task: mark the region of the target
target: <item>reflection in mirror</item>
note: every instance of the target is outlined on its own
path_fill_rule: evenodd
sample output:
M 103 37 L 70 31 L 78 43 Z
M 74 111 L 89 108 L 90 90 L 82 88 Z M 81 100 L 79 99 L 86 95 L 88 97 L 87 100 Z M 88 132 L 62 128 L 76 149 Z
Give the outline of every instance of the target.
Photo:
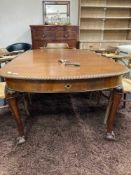
M 62 24 L 60 25 L 70 24 L 70 1 L 43 1 L 43 14 L 44 24 L 55 24 L 53 25 Z

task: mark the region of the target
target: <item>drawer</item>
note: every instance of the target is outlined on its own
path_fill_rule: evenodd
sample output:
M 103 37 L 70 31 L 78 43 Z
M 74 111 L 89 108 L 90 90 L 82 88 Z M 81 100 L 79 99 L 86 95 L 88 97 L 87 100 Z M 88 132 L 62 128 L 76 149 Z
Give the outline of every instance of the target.
M 77 32 L 75 31 L 79 32 L 78 28 L 75 27 L 77 26 L 70 26 L 66 25 L 68 26 L 64 25 L 66 26 L 49 26 L 51 27 L 47 26 L 44 26 L 43 30 L 44 28 L 44 31 L 74 31 Z M 41 27 L 41 29 L 42 29 L 42 28 Z
M 56 36 L 56 31 L 49 31 L 48 29 L 48 31 L 41 29 L 42 30 L 33 31 L 33 38 L 37 40 L 51 39 L 54 39 Z
M 75 26 L 64 26 L 63 30 L 66 31 L 72 32 L 70 31 L 74 32 L 79 33 L 79 28 Z
M 63 31 L 64 30 L 63 26 L 50 26 L 52 27 L 48 27 L 43 30 L 47 31 Z
M 49 40 L 47 39 L 51 40 L 54 40 L 56 37 L 56 31 L 43 31 L 42 36 L 40 36 L 44 39 L 42 40 Z
M 38 30 L 40 31 L 35 31 L 34 34 L 34 39 L 40 40 L 44 40 L 47 39 L 45 40 L 52 39 L 53 40 L 54 39 L 58 40 L 65 39 L 76 39 L 77 35 L 76 36 L 76 32 L 72 32 L 71 30 L 71 32 L 67 31 L 48 31 Z
M 59 39 L 76 39 L 77 35 L 76 36 L 76 32 L 68 31 L 57 31 L 56 34 L 56 38 Z

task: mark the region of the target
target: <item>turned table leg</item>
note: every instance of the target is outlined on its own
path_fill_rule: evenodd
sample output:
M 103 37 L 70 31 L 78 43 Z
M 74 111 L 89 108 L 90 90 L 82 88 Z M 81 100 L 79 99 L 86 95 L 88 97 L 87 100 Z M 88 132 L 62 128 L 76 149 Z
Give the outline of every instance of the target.
M 19 134 L 19 136 L 17 140 L 18 142 L 16 143 L 20 144 L 25 142 L 24 130 L 24 126 L 22 121 L 21 118 L 18 106 L 17 97 L 17 93 L 14 91 L 7 88 L 6 89 L 5 93 L 6 97 L 6 98 L 8 102 L 10 108 L 12 112 L 14 118 L 16 122 Z
M 123 91 L 122 93 L 122 88 L 120 87 L 118 88 L 113 89 L 111 97 L 111 100 L 109 102 L 109 106 L 107 108 L 108 110 L 106 111 L 108 111 L 106 124 L 107 126 L 107 133 L 106 138 L 109 140 L 115 140 L 115 135 L 113 131 L 113 126 L 116 115 L 120 102 L 122 95 Z

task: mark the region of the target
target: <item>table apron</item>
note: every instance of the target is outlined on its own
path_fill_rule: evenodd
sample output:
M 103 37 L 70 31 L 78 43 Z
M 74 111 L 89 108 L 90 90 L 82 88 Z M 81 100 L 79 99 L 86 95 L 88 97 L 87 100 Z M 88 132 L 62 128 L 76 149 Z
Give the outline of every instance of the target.
M 97 78 L 91 79 L 73 80 L 34 80 L 26 79 L 28 80 L 22 79 L 17 79 L 9 78 L 5 78 L 5 80 L 7 84 L 7 88 L 11 89 L 15 91 L 23 92 L 46 93 L 58 93 L 73 92 L 77 92 L 92 91 L 108 89 L 114 88 L 120 85 L 121 85 L 121 76 L 113 76 L 115 77 Z

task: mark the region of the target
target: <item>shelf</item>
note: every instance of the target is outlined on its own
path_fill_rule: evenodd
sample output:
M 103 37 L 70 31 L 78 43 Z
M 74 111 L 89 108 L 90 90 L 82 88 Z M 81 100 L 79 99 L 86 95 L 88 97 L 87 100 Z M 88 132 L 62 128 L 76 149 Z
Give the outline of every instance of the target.
M 106 11 L 106 8 L 121 8 L 124 9 L 122 8 L 130 9 L 131 7 L 131 6 L 102 6 L 88 5 L 81 5 L 81 8 L 105 8 Z
M 86 20 L 91 19 L 99 19 L 103 20 L 104 18 L 104 20 L 109 19 L 124 19 L 122 20 L 127 19 L 131 19 L 131 17 L 91 17 L 81 16 L 80 19 L 88 19 Z
M 80 40 L 80 42 L 85 43 L 93 43 L 91 42 L 96 43 L 108 43 L 106 42 L 111 43 L 113 42 L 118 43 L 131 43 L 131 40 L 99 40 L 95 41 L 89 40 L 90 41 L 85 40 L 87 41 L 83 40 Z
M 126 31 L 127 30 L 131 30 L 131 28 L 80 28 L 80 30 L 93 30 L 91 31 L 96 30 L 105 31 L 106 30 L 110 30 L 114 31 L 115 30 L 120 30 L 118 31 L 122 30 Z

